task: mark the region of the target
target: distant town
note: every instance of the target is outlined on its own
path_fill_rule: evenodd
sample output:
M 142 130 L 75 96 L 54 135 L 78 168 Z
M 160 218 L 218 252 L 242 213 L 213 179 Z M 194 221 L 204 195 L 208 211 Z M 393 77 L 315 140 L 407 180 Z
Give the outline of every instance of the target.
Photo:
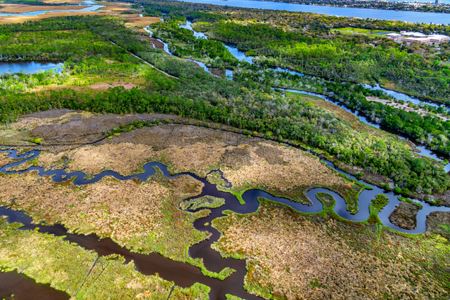
M 376 0 L 270 0 L 270 1 L 291 3 L 311 5 L 338 6 L 347 7 L 364 8 L 368 8 L 392 10 L 422 11 L 427 12 L 431 12 L 450 13 L 450 3 L 445 3 L 445 0 L 431 0 L 426 2 L 424 1 L 398 1 Z

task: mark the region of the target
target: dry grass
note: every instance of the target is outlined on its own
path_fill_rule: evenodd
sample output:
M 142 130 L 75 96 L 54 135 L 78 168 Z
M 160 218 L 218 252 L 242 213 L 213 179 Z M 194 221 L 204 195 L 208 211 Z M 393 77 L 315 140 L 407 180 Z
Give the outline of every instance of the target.
M 125 133 L 111 140 L 111 143 L 120 143 L 129 142 L 148 145 L 154 150 L 157 155 L 172 166 L 175 171 L 192 171 L 204 176 L 214 165 L 218 165 L 227 145 L 237 143 L 243 136 L 235 134 L 229 134 L 222 132 L 194 126 L 176 125 L 162 125 L 149 128 L 144 128 Z
M 3 145 L 27 144 L 30 141 L 31 137 L 28 131 L 21 130 L 17 130 L 13 129 L 8 126 L 0 126 L 0 144 Z
M 294 148 L 267 142 L 260 141 L 249 145 L 239 146 L 232 149 L 225 154 L 226 163 L 223 168 L 224 173 L 226 178 L 237 188 L 257 186 L 261 186 L 271 191 L 277 191 L 285 194 L 298 196 L 298 192 L 313 186 L 324 186 L 332 188 L 338 187 L 352 190 L 352 185 L 347 182 L 324 165 L 320 163 L 318 159 L 304 152 Z M 242 154 L 248 161 L 237 166 L 232 162 L 240 156 L 242 160 Z M 231 157 L 227 157 L 230 152 Z
M 154 127 L 138 129 L 113 138 L 103 145 L 82 147 L 77 149 L 56 154 L 43 153 L 40 158 L 40 163 L 48 167 L 62 167 L 58 164 L 64 156 L 68 162 L 65 166 L 72 170 L 80 170 L 93 174 L 109 168 L 128 175 L 146 162 L 153 160 L 162 161 L 168 164 L 174 172 L 191 171 L 204 176 L 212 169 L 221 168 L 236 190 L 251 187 L 262 187 L 272 192 L 294 197 L 303 197 L 303 191 L 313 186 L 322 186 L 335 189 L 345 194 L 353 193 L 352 185 L 325 166 L 317 158 L 298 149 L 233 133 L 187 125 L 162 125 Z M 96 116 L 84 116 L 70 115 L 43 119 L 26 118 L 13 125 L 17 128 L 34 127 L 38 124 L 44 125 L 36 129 L 32 133 L 47 132 L 44 141 L 53 141 L 52 135 L 62 137 L 57 140 L 66 139 L 68 135 L 62 133 L 68 130 L 80 137 L 87 136 L 87 129 L 95 128 L 96 120 L 101 124 L 105 123 Z M 74 117 L 76 125 L 93 123 L 84 130 L 78 130 L 71 125 L 70 116 Z M 45 126 L 49 121 L 65 126 Z
M 80 0 L 43 0 L 42 2 L 46 4 L 52 5 L 64 3 L 65 4 L 77 5 L 82 3 L 84 1 Z
M 150 17 L 144 16 L 146 17 L 141 17 L 138 15 L 131 14 L 133 15 L 122 15 L 122 18 L 124 18 L 126 22 L 126 25 L 130 27 L 134 27 L 138 28 L 142 30 L 145 27 L 151 24 L 154 24 L 160 22 L 160 18 L 158 17 Z
M 3 166 L 11 162 L 13 161 L 8 157 L 6 153 L 4 153 L 0 152 L 0 166 Z
M 56 17 L 77 16 L 95 15 L 98 13 L 96 12 L 66 12 L 63 11 L 59 12 L 51 12 L 44 14 L 36 16 L 15 16 L 1 17 L 0 20 L 0 24 L 16 24 L 31 21 L 38 21 L 44 19 Z
M 38 6 L 19 4 L 2 4 L 0 8 L 0 12 L 5 13 L 19 13 L 30 12 L 48 10 L 55 10 L 62 11 L 67 10 L 82 9 L 87 7 L 85 6 L 75 6 L 77 7 L 71 6 Z
M 19 176 L 0 176 L 0 186 L 5 187 L 0 190 L 0 200 L 3 204 L 12 205 L 16 208 L 23 209 L 37 219 L 51 224 L 61 223 L 71 230 L 82 233 L 89 233 L 93 232 L 103 237 L 110 237 L 120 244 L 137 251 L 148 252 L 158 252 L 168 257 L 179 260 L 187 260 L 187 247 L 203 239 L 204 235 L 193 228 L 192 223 L 195 218 L 192 214 L 181 212 L 178 208 L 181 200 L 199 193 L 201 187 L 200 183 L 188 177 L 182 177 L 172 180 L 150 180 L 141 184 L 129 181 L 123 182 L 112 179 L 105 179 L 96 184 L 82 187 L 76 187 L 70 184 L 56 185 L 47 178 L 41 178 L 31 174 Z
M 73 10 L 75 6 L 37 6 L 14 4 L 1 5 L 6 9 L 0 9 L 1 12 L 13 12 L 17 13 L 24 12 L 42 10 L 62 10 L 55 12 L 50 12 L 36 16 L 18 16 L 0 17 L 0 24 L 21 23 L 28 21 L 36 21 L 48 18 L 56 17 L 73 16 L 98 15 L 107 16 L 111 15 L 118 16 L 124 19 L 127 26 L 134 27 L 144 27 L 153 23 L 159 22 L 159 18 L 147 17 L 140 18 L 138 12 L 131 14 L 122 14 L 126 12 L 134 11 L 129 3 L 117 3 L 101 2 L 104 7 L 92 12 L 68 12 L 63 10 Z M 57 1 L 48 0 L 48 4 L 57 4 L 62 2 L 57 0 Z M 80 2 L 76 0 L 68 0 L 72 3 L 77 4 Z M 76 6 L 75 9 L 81 9 L 86 6 Z
M 115 83 L 96 83 L 89 86 L 89 88 L 96 90 L 106 90 L 110 88 L 118 87 L 122 87 L 128 90 L 133 88 L 137 86 L 136 85 L 132 83 L 125 83 L 117 82 Z
M 57 124 L 62 124 L 67 122 L 74 117 L 85 118 L 91 117 L 94 114 L 87 112 L 64 111 L 60 111 L 62 112 L 54 115 L 45 116 L 41 117 L 35 115 L 31 115 L 25 116 L 21 118 L 16 122 L 11 124 L 10 127 L 14 130 L 19 130 L 17 131 L 26 130 L 31 131 L 37 127 L 46 125 Z
M 344 190 L 351 190 L 352 186 L 342 178 L 322 164 L 318 159 L 298 149 L 237 134 L 193 126 L 175 125 L 164 125 L 156 127 L 140 129 L 120 136 L 112 140 L 113 143 L 132 142 L 149 145 L 155 152 L 155 158 L 160 157 L 177 171 L 191 171 L 204 175 L 212 169 L 219 167 L 224 171 L 225 177 L 231 181 L 234 187 L 238 189 L 258 186 L 266 188 L 271 191 L 296 196 L 301 195 L 304 189 L 313 186 L 322 186 Z
M 90 143 L 105 137 L 108 132 L 114 128 L 139 120 L 154 121 L 164 119 L 171 119 L 176 117 L 168 115 L 152 114 L 134 114 L 130 115 L 98 114 L 91 114 L 83 112 L 76 112 L 68 110 L 51 110 L 49 111 L 36 113 L 25 116 L 16 123 L 10 126 L 14 128 L 23 128 L 28 130 L 32 136 L 43 138 L 43 144 L 51 144 Z
M 71 170 L 80 170 L 92 175 L 108 169 L 116 171 L 124 175 L 130 174 L 142 167 L 143 164 L 148 161 L 150 157 L 154 156 L 154 153 L 150 147 L 140 144 L 122 143 L 120 144 L 105 144 L 97 146 L 85 146 L 72 150 L 55 154 L 47 152 L 41 154 L 39 158 L 40 164 L 47 166 L 51 166 L 60 167 L 57 162 L 61 162 L 66 156 L 67 160 L 66 167 Z
M 415 242 L 395 235 L 384 235 L 383 241 L 372 252 L 361 246 L 375 241 L 374 235 L 355 225 L 345 225 L 331 219 L 317 222 L 310 218 L 300 216 L 285 209 L 269 205 L 263 205 L 259 212 L 252 216 L 242 216 L 232 215 L 214 222 L 224 233 L 216 246 L 225 253 L 244 255 L 249 263 L 249 272 L 246 279 L 247 286 L 254 290 L 271 294 L 278 299 L 381 299 L 387 296 L 394 299 L 418 299 L 445 298 L 446 292 L 433 278 L 428 272 L 406 257 L 410 249 L 418 248 Z M 432 262 L 434 258 L 425 256 L 420 258 Z M 388 258 L 381 258 L 386 252 Z

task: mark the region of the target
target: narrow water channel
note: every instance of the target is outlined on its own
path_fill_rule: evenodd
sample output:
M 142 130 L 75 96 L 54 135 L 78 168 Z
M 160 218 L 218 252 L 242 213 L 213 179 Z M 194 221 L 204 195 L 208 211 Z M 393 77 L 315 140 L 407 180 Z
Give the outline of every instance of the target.
M 232 294 L 245 299 L 261 299 L 246 292 L 243 287 L 246 273 L 246 263 L 242 260 L 221 257 L 221 255 L 210 247 L 220 236 L 220 232 L 212 227 L 213 220 L 224 215 L 224 211 L 231 211 L 242 214 L 254 213 L 259 208 L 260 200 L 265 199 L 286 206 L 299 213 L 316 214 L 323 210 L 323 205 L 318 199 L 317 194 L 324 193 L 329 195 L 336 201 L 333 210 L 337 215 L 351 222 L 365 222 L 369 217 L 369 207 L 372 199 L 379 194 L 383 194 L 388 197 L 389 203 L 379 214 L 380 221 L 383 225 L 396 231 L 413 234 L 426 232 L 426 219 L 429 214 L 435 212 L 450 212 L 450 208 L 446 207 L 432 206 L 422 201 L 412 200 L 422 206 L 416 216 L 416 227 L 412 229 L 404 229 L 390 222 L 389 217 L 400 203 L 397 195 L 360 180 L 359 182 L 366 185 L 370 188 L 361 192 L 358 199 L 358 210 L 356 214 L 352 214 L 348 211 L 346 201 L 337 193 L 325 188 L 312 188 L 306 192 L 306 196 L 310 203 L 306 204 L 296 202 L 286 198 L 278 197 L 260 189 L 251 189 L 246 191 L 242 197 L 246 203 L 241 204 L 232 193 L 220 191 L 216 185 L 193 173 L 187 172 L 171 174 L 163 163 L 155 162 L 146 163 L 143 167 L 143 172 L 125 176 L 112 170 L 107 170 L 91 176 L 79 171 L 68 172 L 63 169 L 45 169 L 39 166 L 32 166 L 20 170 L 20 166 L 39 157 L 41 151 L 37 150 L 20 153 L 13 149 L 1 150 L 15 161 L 0 167 L 0 173 L 6 175 L 18 175 L 32 172 L 42 176 L 49 177 L 55 182 L 71 182 L 76 185 L 82 185 L 93 184 L 106 177 L 111 177 L 120 180 L 137 180 L 144 181 L 159 172 L 168 179 L 183 176 L 189 176 L 203 183 L 203 188 L 200 195 L 187 199 L 187 201 L 204 196 L 211 196 L 225 199 L 225 203 L 222 207 L 212 209 L 209 215 L 194 221 L 194 228 L 210 233 L 211 237 L 191 247 L 188 253 L 195 258 L 201 258 L 208 270 L 218 272 L 227 266 L 237 271 L 223 281 L 204 276 L 199 269 L 188 264 L 173 261 L 155 253 L 147 255 L 132 252 L 125 248 L 120 246 L 110 239 L 100 239 L 95 235 L 84 235 L 68 233 L 66 228 L 59 224 L 51 225 L 33 224 L 32 219 L 22 212 L 16 211 L 10 208 L 0 207 L 0 215 L 6 216 L 9 222 L 18 222 L 24 225 L 21 229 L 28 230 L 37 230 L 59 236 L 65 236 L 66 240 L 76 243 L 86 249 L 94 250 L 100 255 L 118 254 L 124 256 L 128 261 L 133 260 L 139 272 L 149 275 L 158 273 L 162 278 L 173 281 L 178 285 L 184 287 L 189 286 L 196 282 L 203 283 L 211 288 L 210 299 L 225 299 L 225 294 Z M 324 161 L 327 165 L 351 179 L 356 181 L 356 178 L 338 169 L 330 161 Z
M 353 111 L 345 106 L 345 105 L 334 99 L 325 95 L 306 91 L 293 89 L 279 88 L 275 88 L 275 90 L 300 94 L 314 96 L 322 99 L 337 106 L 346 111 L 352 114 L 358 118 L 362 122 L 366 124 L 376 128 L 380 128 L 380 125 L 376 123 L 371 121 L 357 111 Z M 423 145 L 415 145 L 418 151 L 417 153 L 422 156 L 441 162 L 445 161 L 441 158 L 434 152 Z M 450 162 L 447 162 L 444 167 L 444 171 L 447 173 L 450 172 Z M 402 139 L 407 139 L 399 135 L 397 136 Z M 412 141 L 409 142 L 414 144 Z
M 56 290 L 45 284 L 40 284 L 36 282 L 32 279 L 26 276 L 15 271 L 9 272 L 0 272 L 0 299 L 28 300 L 32 299 L 47 300 L 64 300 L 69 299 L 69 295 L 61 291 Z
M 337 106 L 354 115 L 362 122 L 373 127 L 380 129 L 380 125 L 371 121 L 357 111 L 353 111 L 335 99 L 321 94 L 301 90 L 280 88 L 275 88 L 275 90 L 279 90 L 318 97 Z M 383 88 L 378 85 L 371 86 L 364 83 L 363 87 L 372 90 L 381 90 L 396 100 L 408 102 L 421 106 L 431 106 L 437 108 L 443 106 L 438 104 L 432 103 L 418 99 L 402 93 Z M 254 60 L 253 57 L 249 56 L 244 52 L 239 50 L 236 45 L 229 44 L 225 44 L 225 46 L 234 57 L 241 62 L 245 62 L 250 64 L 254 64 Z M 422 145 L 416 145 L 419 155 L 430 158 L 443 163 L 443 159 L 439 157 L 436 153 Z M 300 72 L 286 68 L 275 67 L 269 69 L 273 72 L 298 76 L 303 78 L 304 74 Z M 186 20 L 186 22 L 179 27 L 192 31 L 195 37 L 199 38 L 208 39 L 207 35 L 201 32 L 198 32 L 193 29 L 191 21 Z M 196 64 L 207 72 L 211 73 L 208 67 L 204 63 L 191 59 L 187 60 Z M 234 74 L 234 70 L 227 69 L 225 72 L 225 77 L 230 80 L 233 80 Z M 443 167 L 446 173 L 450 172 L 450 161 Z M 173 54 L 168 51 L 169 45 L 163 42 L 165 51 L 172 56 Z M 146 30 L 151 34 L 151 33 L 147 28 Z

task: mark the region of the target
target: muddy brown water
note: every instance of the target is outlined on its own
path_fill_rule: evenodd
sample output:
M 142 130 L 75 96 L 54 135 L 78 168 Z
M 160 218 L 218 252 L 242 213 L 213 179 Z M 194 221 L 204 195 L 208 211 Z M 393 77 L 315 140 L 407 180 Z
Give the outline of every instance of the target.
M 64 300 L 69 299 L 69 296 L 64 292 L 53 289 L 49 285 L 36 283 L 34 280 L 22 274 L 13 271 L 11 272 L 0 272 L 0 299 L 29 300 L 29 299 L 50 300 Z
M 417 200 L 411 200 L 422 205 L 416 216 L 416 228 L 402 228 L 390 222 L 389 217 L 400 203 L 398 196 L 391 192 L 385 191 L 378 187 L 357 179 L 337 168 L 330 161 L 324 161 L 330 167 L 352 180 L 358 181 L 370 188 L 360 192 L 358 200 L 358 212 L 353 214 L 348 211 L 346 202 L 341 195 L 326 188 L 312 188 L 306 192 L 306 196 L 309 200 L 310 204 L 302 204 L 286 198 L 278 197 L 259 189 L 251 189 L 242 194 L 243 204 L 231 193 L 219 190 L 217 186 L 204 178 L 189 172 L 171 174 L 166 165 L 158 162 L 148 162 L 143 167 L 143 172 L 126 176 L 111 170 L 101 172 L 93 176 L 89 176 L 81 171 L 68 172 L 63 169 L 51 169 L 47 170 L 39 166 L 32 166 L 26 169 L 17 169 L 21 165 L 36 158 L 41 154 L 37 149 L 20 154 L 15 150 L 0 150 L 7 153 L 14 161 L 0 168 L 0 173 L 18 175 L 30 172 L 34 172 L 41 176 L 50 177 L 55 183 L 71 182 L 76 185 L 83 185 L 92 184 L 106 177 L 112 177 L 118 180 L 137 180 L 144 181 L 159 172 L 167 178 L 175 178 L 181 176 L 189 176 L 203 183 L 203 188 L 200 195 L 185 200 L 187 201 L 205 196 L 211 196 L 225 199 L 225 205 L 218 208 L 211 209 L 208 216 L 198 219 L 194 223 L 195 228 L 210 234 L 209 238 L 191 247 L 189 253 L 191 257 L 202 259 L 205 266 L 210 271 L 219 272 L 228 266 L 236 271 L 224 280 L 220 280 L 205 276 L 201 273 L 200 269 L 189 264 L 174 261 L 155 253 L 147 254 L 138 254 L 120 246 L 109 238 L 101 239 L 94 234 L 86 235 L 69 233 L 65 227 L 59 224 L 54 225 L 34 224 L 31 218 L 24 213 L 5 207 L 0 207 L 0 216 L 6 216 L 9 222 L 18 222 L 23 224 L 22 230 L 37 230 L 57 236 L 64 236 L 66 240 L 73 242 L 89 250 L 93 250 L 101 256 L 113 254 L 120 254 L 128 261 L 133 261 L 138 271 L 146 275 L 159 274 L 162 278 L 172 281 L 178 286 L 187 287 L 197 282 L 210 286 L 210 299 L 225 299 L 227 293 L 246 299 L 262 299 L 249 293 L 244 288 L 244 280 L 247 270 L 245 261 L 232 258 L 225 258 L 210 247 L 215 242 L 220 238 L 220 232 L 212 226 L 212 220 L 224 216 L 224 211 L 228 210 L 236 213 L 245 214 L 256 212 L 259 207 L 261 198 L 286 206 L 293 210 L 302 213 L 313 214 L 322 213 L 323 205 L 317 198 L 317 194 L 326 193 L 334 199 L 333 210 L 338 216 L 352 222 L 366 222 L 370 215 L 369 206 L 377 194 L 383 194 L 389 199 L 389 203 L 380 212 L 378 216 L 383 225 L 396 231 L 408 233 L 421 233 L 426 231 L 426 219 L 429 214 L 435 212 L 450 212 L 450 208 L 446 207 L 432 206 L 425 202 Z M 221 174 L 226 186 L 230 185 Z M 202 208 L 190 211 L 195 212 Z

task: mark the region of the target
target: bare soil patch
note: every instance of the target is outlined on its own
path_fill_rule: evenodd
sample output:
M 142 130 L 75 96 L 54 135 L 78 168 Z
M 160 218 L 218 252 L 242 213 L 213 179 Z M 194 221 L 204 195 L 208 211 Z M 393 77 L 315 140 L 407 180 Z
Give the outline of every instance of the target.
M 136 85 L 132 83 L 122 83 L 118 82 L 116 83 L 98 83 L 90 85 L 89 88 L 96 90 L 106 90 L 110 88 L 118 87 L 122 87 L 128 90 L 133 88 L 137 86 Z

